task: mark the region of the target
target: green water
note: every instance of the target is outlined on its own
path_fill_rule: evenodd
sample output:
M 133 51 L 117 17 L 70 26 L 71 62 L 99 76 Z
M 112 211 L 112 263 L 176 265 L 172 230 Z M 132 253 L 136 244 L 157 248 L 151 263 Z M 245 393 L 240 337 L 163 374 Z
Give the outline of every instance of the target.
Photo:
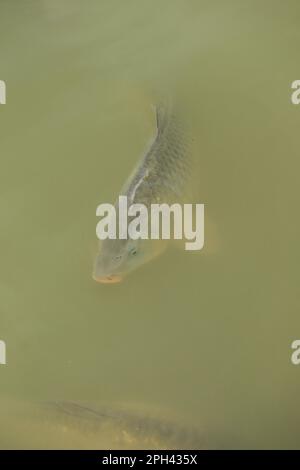
M 0 0 L 0 78 L 7 84 L 7 105 L 0 105 L 0 248 L 0 337 L 7 345 L 7 366 L 0 365 L 1 410 L 6 409 L 6 418 L 0 422 L 0 447 L 34 446 L 38 434 L 43 446 L 56 446 L 53 431 L 23 423 L 25 440 L 13 433 L 23 418 L 20 403 L 38 403 L 55 400 L 136 404 L 147 411 L 155 407 L 183 417 L 190 425 L 200 427 L 207 447 L 300 447 L 299 423 L 300 415 L 300 366 L 291 365 L 291 342 L 300 336 L 299 301 L 299 142 L 300 108 L 291 104 L 291 82 L 299 78 L 299 2 L 270 0 L 160 0 L 153 1 L 139 0 Z M 207 249 L 199 254 L 170 249 L 166 254 L 132 274 L 125 282 L 114 286 L 97 285 L 90 276 L 96 247 L 96 205 L 113 201 L 155 130 L 152 106 L 157 92 L 168 89 L 179 95 L 192 119 L 200 166 L 199 187 L 209 228 L 206 234 Z M 99 445 L 97 434 L 90 445 Z M 60 446 L 71 444 L 60 439 Z

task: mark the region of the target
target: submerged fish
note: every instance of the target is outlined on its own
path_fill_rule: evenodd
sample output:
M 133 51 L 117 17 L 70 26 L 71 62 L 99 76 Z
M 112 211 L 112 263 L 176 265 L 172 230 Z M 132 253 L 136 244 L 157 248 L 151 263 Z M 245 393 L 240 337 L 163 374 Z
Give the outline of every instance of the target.
M 192 172 L 192 161 L 186 129 L 176 113 L 169 107 L 158 106 L 156 110 L 156 116 L 157 130 L 156 135 L 150 147 L 142 158 L 124 186 L 120 194 L 128 197 L 128 205 L 135 204 L 142 204 L 149 208 L 153 204 L 180 202 L 187 190 L 188 182 Z M 107 239 L 101 242 L 94 266 L 93 278 L 97 281 L 103 283 L 113 283 L 121 281 L 125 275 L 152 259 L 163 251 L 166 243 L 158 240 L 142 239 L 135 240 L 129 239 Z M 118 210 L 118 202 L 114 207 Z
M 52 414 L 52 419 L 62 423 L 67 434 L 68 429 L 94 437 L 90 441 L 90 445 L 102 449 L 108 448 L 111 449 L 178 449 L 182 448 L 193 449 L 203 448 L 203 438 L 200 432 L 196 427 L 179 422 L 177 418 L 166 417 L 163 412 L 157 413 L 157 411 L 145 408 L 137 409 L 134 407 L 101 406 L 72 402 L 57 402 L 49 405 L 49 410 Z
M 1 416 L 0 441 L 0 449 L 183 449 L 198 449 L 206 446 L 202 431 L 194 424 L 185 418 L 170 411 L 141 404 L 132 404 L 100 403 L 96 404 L 62 401 L 43 403 L 32 403 L 9 399 L 4 401 L 2 397 L 0 412 Z

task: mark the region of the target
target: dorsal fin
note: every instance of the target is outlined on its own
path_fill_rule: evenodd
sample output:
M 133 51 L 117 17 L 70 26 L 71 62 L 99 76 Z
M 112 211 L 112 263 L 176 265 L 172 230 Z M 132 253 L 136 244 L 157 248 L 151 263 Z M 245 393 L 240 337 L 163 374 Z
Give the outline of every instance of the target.
M 156 112 L 156 119 L 157 133 L 160 134 L 163 132 L 167 124 L 168 118 L 168 112 L 169 112 L 165 105 L 161 104 L 160 104 L 155 107 Z

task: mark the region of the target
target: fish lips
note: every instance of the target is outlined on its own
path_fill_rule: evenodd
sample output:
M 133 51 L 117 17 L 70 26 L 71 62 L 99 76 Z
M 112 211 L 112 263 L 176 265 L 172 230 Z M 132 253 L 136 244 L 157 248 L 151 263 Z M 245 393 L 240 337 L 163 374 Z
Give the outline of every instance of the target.
M 99 276 L 96 276 L 94 273 L 93 278 L 94 280 L 99 283 L 104 284 L 115 284 L 119 283 L 123 280 L 122 276 L 118 275 Z

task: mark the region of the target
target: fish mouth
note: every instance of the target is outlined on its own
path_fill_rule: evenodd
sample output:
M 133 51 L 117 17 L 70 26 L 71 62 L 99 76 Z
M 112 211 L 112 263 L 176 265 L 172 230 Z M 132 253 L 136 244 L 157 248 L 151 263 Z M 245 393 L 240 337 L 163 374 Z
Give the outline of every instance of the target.
M 112 275 L 100 277 L 93 275 L 93 278 L 96 282 L 104 284 L 114 284 L 119 283 L 122 281 L 122 277 L 119 275 Z

